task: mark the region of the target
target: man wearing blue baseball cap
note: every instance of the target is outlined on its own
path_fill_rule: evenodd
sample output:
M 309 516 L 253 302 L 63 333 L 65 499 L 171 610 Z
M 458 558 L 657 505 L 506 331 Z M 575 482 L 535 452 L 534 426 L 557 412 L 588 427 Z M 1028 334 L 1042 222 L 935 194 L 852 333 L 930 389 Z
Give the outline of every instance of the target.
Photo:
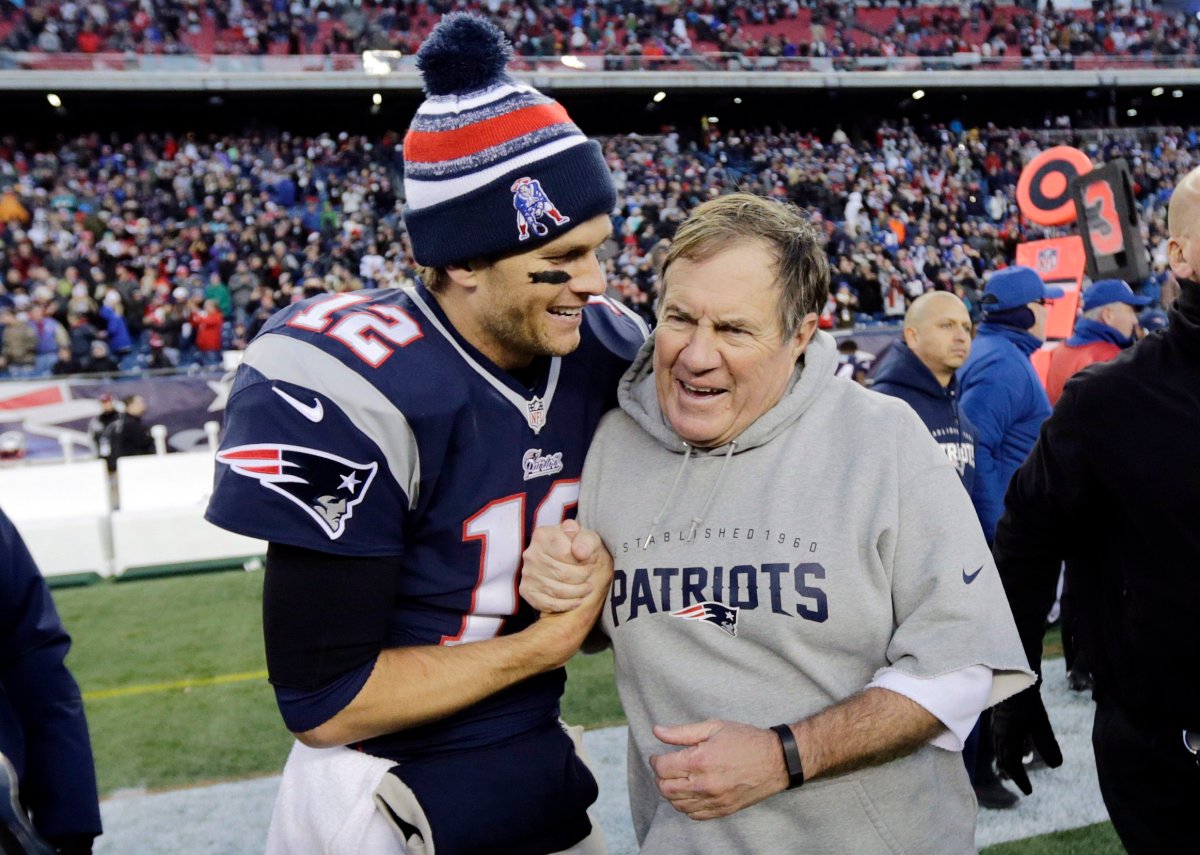
M 1082 304 L 1083 314 L 1076 322 L 1072 336 L 1051 353 L 1047 377 L 1046 390 L 1052 406 L 1057 402 L 1067 381 L 1087 365 L 1112 359 L 1123 349 L 1133 344 L 1138 327 L 1137 309 L 1151 303 L 1150 298 L 1136 295 L 1127 283 L 1118 279 L 1104 279 L 1094 283 L 1084 291 Z
M 1042 422 L 1051 414 L 1051 405 L 1029 358 L 1046 339 L 1047 300 L 1064 296 L 1061 288 L 1046 286 L 1034 269 L 1018 265 L 995 272 L 988 280 L 980 303 L 984 315 L 970 354 L 959 373 L 962 411 L 976 428 L 976 473 L 971 495 L 987 541 L 991 545 L 1009 481 L 1033 448 Z M 1011 807 L 1018 798 L 1001 784 L 994 769 L 989 712 L 985 712 L 979 721 L 978 749 L 972 779 L 980 805 L 993 808 Z
M 981 302 L 983 317 L 972 352 L 960 372 L 963 409 L 979 431 L 976 456 L 977 472 L 973 494 L 987 541 L 991 542 L 1003 505 L 1003 496 L 1011 477 L 1033 448 L 1041 423 L 1050 415 L 1051 405 L 1029 358 L 1046 339 L 1047 300 L 1064 296 L 1061 288 L 1046 286 L 1033 268 L 1014 266 L 994 273 L 987 282 Z

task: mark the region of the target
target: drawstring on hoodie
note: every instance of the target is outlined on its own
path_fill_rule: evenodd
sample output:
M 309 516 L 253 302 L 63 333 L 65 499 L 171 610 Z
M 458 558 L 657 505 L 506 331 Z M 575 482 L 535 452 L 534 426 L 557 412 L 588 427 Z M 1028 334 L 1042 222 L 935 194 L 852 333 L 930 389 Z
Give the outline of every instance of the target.
M 684 471 L 693 453 L 693 447 L 685 441 L 684 445 L 686 449 L 683 459 L 662 506 L 651 523 L 650 528 L 642 543 L 642 550 L 646 549 L 671 504 Z M 696 531 L 711 507 L 724 473 L 737 446 L 737 441 L 731 441 L 716 478 L 698 515 L 690 519 L 691 525 L 686 541 L 693 542 Z
M 691 542 L 694 538 L 697 527 L 701 524 L 712 504 L 724 473 L 736 448 L 736 441 L 732 441 L 723 460 L 716 479 L 713 484 L 698 516 L 692 518 L 687 542 Z
M 683 459 L 662 506 L 650 525 L 650 529 L 643 542 L 642 549 L 646 549 L 658 526 L 670 505 L 687 464 L 693 452 L 693 447 L 685 441 L 684 445 L 686 450 Z

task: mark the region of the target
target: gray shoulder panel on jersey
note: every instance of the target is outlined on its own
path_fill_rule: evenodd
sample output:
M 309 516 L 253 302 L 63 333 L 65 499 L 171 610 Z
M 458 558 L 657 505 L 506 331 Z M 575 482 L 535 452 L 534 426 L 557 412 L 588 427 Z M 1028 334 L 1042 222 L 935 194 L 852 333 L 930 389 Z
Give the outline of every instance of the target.
M 644 319 L 620 300 L 606 295 L 589 296 L 589 303 L 607 304 L 633 322 L 640 332 L 644 341 L 650 336 L 650 329 Z
M 246 351 L 243 363 L 257 370 L 269 379 L 287 382 L 309 389 L 354 410 L 355 423 L 380 449 L 395 480 L 407 493 L 410 510 L 416 505 L 420 479 L 419 453 L 416 438 L 405 416 L 377 387 L 333 356 L 312 344 L 284 335 L 267 334 L 255 340 Z

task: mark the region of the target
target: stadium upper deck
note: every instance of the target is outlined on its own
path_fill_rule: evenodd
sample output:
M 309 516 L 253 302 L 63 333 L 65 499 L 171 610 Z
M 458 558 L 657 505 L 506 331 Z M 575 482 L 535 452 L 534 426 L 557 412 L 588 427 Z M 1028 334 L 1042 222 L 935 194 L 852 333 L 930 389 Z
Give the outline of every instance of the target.
M 455 2 L 312 0 L 168 0 L 136 3 L 107 0 L 32 0 L 21 5 L 8 0 L 0 4 L 0 42 L 10 67 L 46 68 L 79 67 L 77 54 L 95 60 L 105 54 L 203 57 L 221 55 L 356 57 L 368 49 L 413 52 L 442 13 L 465 8 L 488 15 L 508 33 L 519 56 L 532 63 L 541 57 L 575 56 L 584 67 L 606 68 L 841 70 L 914 67 L 1075 68 L 1195 65 L 1200 28 L 1195 18 L 1169 4 L 1064 0 L 1038 11 L 1036 3 L 958 2 L 753 2 L 649 2 L 645 0 L 475 0 Z

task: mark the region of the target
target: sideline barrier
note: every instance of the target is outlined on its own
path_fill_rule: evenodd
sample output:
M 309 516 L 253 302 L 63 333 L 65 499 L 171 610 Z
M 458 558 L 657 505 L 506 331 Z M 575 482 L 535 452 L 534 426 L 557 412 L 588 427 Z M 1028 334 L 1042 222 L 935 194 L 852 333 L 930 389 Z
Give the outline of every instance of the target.
M 213 483 L 214 456 L 207 451 L 123 458 L 118 461 L 117 481 L 122 508 L 112 509 L 109 477 L 103 460 L 95 460 L 66 464 L 26 465 L 0 469 L 0 504 L 21 534 L 42 573 L 47 577 L 95 574 L 102 576 L 121 575 L 130 570 L 148 570 L 238 563 L 243 559 L 266 555 L 266 542 L 223 531 L 202 518 Z
M 266 554 L 266 542 L 220 530 L 202 518 L 212 488 L 215 462 L 213 454 L 206 450 L 176 454 L 119 458 L 117 474 L 121 507 L 111 513 L 113 569 L 118 576 L 133 568 L 149 568 L 237 559 Z
M 112 512 L 108 476 L 103 460 L 93 460 L 72 464 L 24 466 L 0 469 L 0 504 L 18 529 L 42 573 L 47 576 L 95 573 L 105 576 L 112 572 L 109 518 Z

